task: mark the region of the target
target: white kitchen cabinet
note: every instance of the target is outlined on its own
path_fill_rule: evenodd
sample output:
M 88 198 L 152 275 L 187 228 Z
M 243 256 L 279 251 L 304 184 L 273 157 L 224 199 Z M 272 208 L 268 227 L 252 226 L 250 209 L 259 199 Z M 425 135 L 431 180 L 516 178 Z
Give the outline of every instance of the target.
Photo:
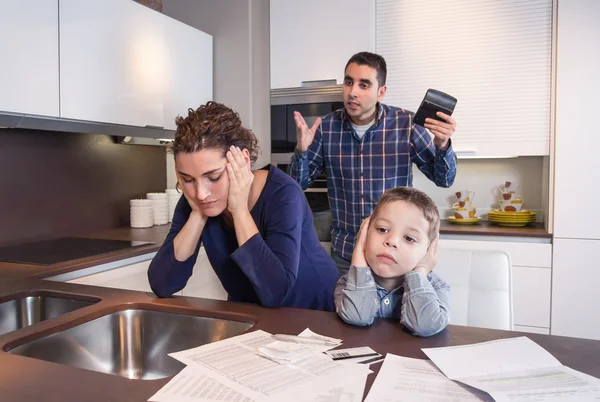
M 202 247 L 199 252 L 197 260 L 194 266 L 193 272 L 182 292 L 183 296 L 190 297 L 197 297 L 222 300 L 227 300 L 228 295 L 214 271 L 210 263 L 203 247 Z
M 147 292 L 152 292 L 147 277 L 147 272 L 151 259 L 123 266 L 70 280 L 66 281 L 70 283 L 99 286 L 104 287 L 133 290 Z
M 458 101 L 453 115 L 458 125 L 452 140 L 454 150 L 461 155 L 483 157 L 514 156 L 544 156 L 550 154 L 550 136 L 552 132 L 552 119 L 553 15 L 553 0 L 538 0 L 526 3 L 509 1 L 432 0 L 424 2 L 417 0 L 376 0 L 376 51 L 387 59 L 388 67 L 388 86 L 383 102 L 416 112 L 428 88 L 434 88 L 454 96 Z
M 342 84 L 345 64 L 352 55 L 361 51 L 373 51 L 375 30 L 374 25 L 374 0 L 330 0 L 326 1 L 310 0 L 270 0 L 270 49 L 271 89 L 280 88 L 299 87 L 303 81 L 335 79 L 338 84 Z
M 600 303 L 598 303 L 598 296 L 600 280 L 599 258 L 600 240 L 555 239 L 554 243 L 552 287 L 552 322 L 551 331 L 552 335 L 556 335 L 595 339 L 600 340 Z
M 164 20 L 164 28 L 168 44 L 166 62 L 166 75 L 164 105 L 164 128 L 176 130 L 175 118 L 179 116 L 186 117 L 188 108 L 195 109 L 213 98 L 213 41 L 212 36 L 166 16 Z
M 167 44 L 164 23 L 165 16 L 133 1 L 113 0 L 98 1 L 60 0 L 60 91 L 61 117 L 72 119 L 138 126 L 164 126 L 164 98 L 166 83 Z
M 515 306 L 514 313 L 514 322 L 518 325 L 541 328 L 548 330 L 550 326 L 551 286 L 551 269 L 547 268 L 517 266 L 513 265 L 513 301 Z
M 597 181 L 600 163 L 595 144 L 598 136 L 596 129 L 590 126 L 590 119 L 594 120 L 598 107 L 598 95 L 600 87 L 600 77 L 597 72 L 600 61 L 600 47 L 597 43 L 600 33 L 600 26 L 597 21 L 600 11 L 600 2 L 593 0 L 558 1 L 556 104 L 556 119 L 554 205 L 554 235 L 558 238 L 591 239 L 600 239 L 600 220 L 594 211 L 600 198 L 600 188 Z
M 2 58 L 0 65 L 0 111 L 4 111 L 49 116 L 59 116 L 59 61 L 58 38 L 58 0 L 24 0 L 16 1 L 0 0 L 0 54 Z
M 521 326 L 515 325 L 514 327 L 514 331 L 523 332 L 534 333 L 539 334 L 550 335 L 550 331 L 549 328 L 542 328 L 526 326 Z
M 446 239 L 442 237 L 439 243 L 440 248 L 476 250 L 497 250 L 504 251 L 510 255 L 513 271 L 513 305 L 515 330 L 534 332 L 548 331 L 550 327 L 550 307 L 552 260 L 552 243 L 538 243 L 514 241 L 481 241 Z

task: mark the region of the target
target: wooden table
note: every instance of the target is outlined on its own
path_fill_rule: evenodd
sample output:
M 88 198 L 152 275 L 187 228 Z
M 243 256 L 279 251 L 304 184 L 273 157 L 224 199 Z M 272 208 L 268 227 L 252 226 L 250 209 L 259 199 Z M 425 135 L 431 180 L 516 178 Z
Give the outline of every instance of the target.
M 382 354 L 390 353 L 413 358 L 427 358 L 420 348 L 462 345 L 518 336 L 527 336 L 551 353 L 565 365 L 596 377 L 600 377 L 600 341 L 456 326 L 450 326 L 438 335 L 428 338 L 418 338 L 408 333 L 396 322 L 389 320 L 377 320 L 373 326 L 366 328 L 349 326 L 342 322 L 335 313 L 288 308 L 276 309 L 266 309 L 255 305 L 203 299 L 181 297 L 168 299 L 158 299 L 147 293 L 30 279 L 0 278 L 0 303 L 15 294 L 30 294 L 44 290 L 53 294 L 71 293 L 99 297 L 102 301 L 90 307 L 7 334 L 0 336 L 0 347 L 5 350 L 24 342 L 71 327 L 112 312 L 129 308 L 139 308 L 231 319 L 256 323 L 251 330 L 260 329 L 272 333 L 283 333 L 296 334 L 307 328 L 324 335 L 344 339 L 343 347 L 369 346 Z M 121 377 L 23 357 L 0 352 L 0 399 L 4 402 L 31 402 L 97 401 L 144 402 L 166 383 L 170 378 L 149 381 L 128 379 Z M 365 396 L 370 388 L 382 364 L 378 363 L 370 367 L 376 372 L 368 377 Z

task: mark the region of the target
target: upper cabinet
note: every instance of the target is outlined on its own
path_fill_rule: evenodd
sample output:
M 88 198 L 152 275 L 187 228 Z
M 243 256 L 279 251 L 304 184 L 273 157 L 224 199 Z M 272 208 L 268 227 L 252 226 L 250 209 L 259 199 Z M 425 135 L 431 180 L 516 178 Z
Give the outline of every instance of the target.
M 175 130 L 175 116 L 184 114 L 189 107 L 195 108 L 212 98 L 212 36 L 150 9 L 133 1 L 109 0 L 98 2 L 83 2 L 79 0 L 60 0 L 61 118 L 103 122 L 143 127 L 148 126 Z
M 342 84 L 345 64 L 352 55 L 361 51 L 372 51 L 374 42 L 374 0 L 270 0 L 270 15 L 271 89 L 279 88 L 300 87 L 303 81 L 326 80 L 335 79 L 338 84 Z
M 176 129 L 175 120 L 177 116 L 185 117 L 189 108 L 195 109 L 213 98 L 213 43 L 212 36 L 168 17 L 164 19 L 166 37 L 169 43 L 166 60 L 167 68 L 164 103 L 164 128 L 172 130 Z
M 600 37 L 600 27 L 597 22 L 597 17 L 600 13 L 600 2 L 593 0 L 576 0 L 558 2 L 556 113 L 556 129 L 554 169 L 554 238 L 591 239 L 600 239 L 600 229 L 599 220 L 594 210 L 597 206 L 600 195 L 598 184 L 598 171 L 600 171 L 600 159 L 596 154 L 596 145 L 597 131 L 589 121 L 593 121 L 598 108 L 598 89 L 600 89 L 600 78 L 597 71 L 600 64 L 600 47 L 595 44 L 595 38 Z M 579 254 L 572 253 L 573 262 L 579 262 Z
M 59 116 L 59 73 L 58 30 L 58 0 L 30 0 L 8 1 L 1 0 L 0 5 L 0 53 L 2 60 L 0 64 L 0 111 L 49 116 Z
M 528 2 L 473 1 L 467 0 L 430 0 L 426 2 L 418 0 L 376 0 L 376 49 L 387 61 L 387 91 L 383 102 L 416 112 L 427 90 L 433 88 L 450 94 L 458 100 L 453 116 L 457 122 L 457 129 L 452 138 L 454 150 L 462 154 L 481 157 L 504 156 L 531 156 L 550 155 L 552 91 L 552 44 L 553 0 L 539 0 Z
M 111 0 L 96 2 L 73 0 L 60 0 L 60 61 L 61 117 L 72 119 L 138 126 L 164 126 L 163 99 L 167 82 L 166 56 L 167 42 L 165 37 L 164 16 L 133 1 Z
M 175 129 L 175 118 L 211 99 L 213 91 L 212 50 L 213 42 L 211 36 L 133 1 L 127 0 L 107 0 L 100 2 L 73 0 L 39 0 L 7 1 L 1 0 L 0 29 L 3 34 L 0 40 L 0 53 L 4 57 L 0 67 L 0 113 L 50 116 L 54 119 L 37 119 L 41 121 L 59 123 L 51 126 L 40 123 L 39 128 L 84 132 L 84 128 L 105 130 L 105 135 L 133 128 L 137 135 L 162 138 L 166 133 L 162 130 L 144 130 L 139 127 Z

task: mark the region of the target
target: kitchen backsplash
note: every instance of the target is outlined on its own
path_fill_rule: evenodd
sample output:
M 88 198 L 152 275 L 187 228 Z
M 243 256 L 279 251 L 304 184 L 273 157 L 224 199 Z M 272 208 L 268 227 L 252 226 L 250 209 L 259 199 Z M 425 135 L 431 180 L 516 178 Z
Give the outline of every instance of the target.
M 547 186 L 543 186 L 547 177 L 544 173 L 545 166 L 543 157 L 533 156 L 503 159 L 459 159 L 457 178 L 451 188 L 438 188 L 430 181 L 414 166 L 414 186 L 424 191 L 436 202 L 443 216 L 449 216 L 451 205 L 456 202 L 455 191 L 470 189 L 475 192 L 474 204 L 478 210 L 478 216 L 497 206 L 499 186 L 506 181 L 513 181 L 520 184 L 520 193 L 525 201 L 525 208 L 541 213 L 546 207 L 543 202 L 547 197 Z M 167 155 L 167 180 L 169 188 L 174 188 L 176 181 L 172 155 Z M 538 213 L 538 221 L 542 220 L 544 214 Z
M 426 178 L 415 166 L 413 170 L 414 174 L 414 186 L 426 192 L 437 204 L 443 216 L 450 216 L 449 210 L 456 199 L 454 192 L 461 190 L 471 190 L 475 192 L 474 203 L 478 210 L 478 216 L 497 206 L 498 192 L 499 187 L 506 181 L 513 181 L 520 185 L 519 192 L 525 200 L 524 207 L 529 210 L 540 211 L 544 210 L 544 200 L 546 196 L 547 189 L 544 185 L 544 158 L 534 156 L 503 159 L 459 159 L 457 176 L 452 188 L 440 188 Z M 539 219 L 544 214 L 539 214 Z
M 0 188 L 2 192 L 0 199 L 0 244 L 51 237 L 57 237 L 129 225 L 129 199 L 144 197 L 149 192 L 165 191 L 166 186 L 165 156 L 163 147 L 153 146 L 116 144 L 111 136 L 101 135 L 8 129 L 0 129 Z

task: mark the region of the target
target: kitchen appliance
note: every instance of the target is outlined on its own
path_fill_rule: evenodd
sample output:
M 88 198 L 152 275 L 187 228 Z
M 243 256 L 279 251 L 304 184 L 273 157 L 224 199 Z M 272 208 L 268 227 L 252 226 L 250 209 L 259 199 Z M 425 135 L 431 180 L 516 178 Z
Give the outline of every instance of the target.
M 324 86 L 310 86 L 295 88 L 271 89 L 271 150 L 274 163 L 280 163 L 282 159 L 287 158 L 287 162 L 281 163 L 289 163 L 289 157 L 294 150 L 297 142 L 296 125 L 294 119 L 294 111 L 300 112 L 308 125 L 312 126 L 316 119 L 343 107 L 342 85 L 328 85 Z
M 344 107 L 342 91 L 342 85 L 336 85 L 334 80 L 317 82 L 304 82 L 302 87 L 294 88 L 271 89 L 271 163 L 287 173 L 297 141 L 296 125 L 294 119 L 294 111 L 300 112 L 308 125 L 312 126 L 318 117 L 322 117 L 334 111 Z M 331 223 L 332 219 L 327 192 L 327 180 L 325 170 L 316 179 L 311 186 L 304 191 L 309 205 L 313 213 L 313 222 L 320 241 L 330 241 L 331 235 Z
M 0 261 L 27 264 L 40 265 L 47 266 L 74 260 L 106 254 L 113 252 L 140 247 L 153 244 L 155 242 L 124 240 L 100 239 L 73 237 L 65 237 L 63 238 L 53 239 L 0 247 Z

